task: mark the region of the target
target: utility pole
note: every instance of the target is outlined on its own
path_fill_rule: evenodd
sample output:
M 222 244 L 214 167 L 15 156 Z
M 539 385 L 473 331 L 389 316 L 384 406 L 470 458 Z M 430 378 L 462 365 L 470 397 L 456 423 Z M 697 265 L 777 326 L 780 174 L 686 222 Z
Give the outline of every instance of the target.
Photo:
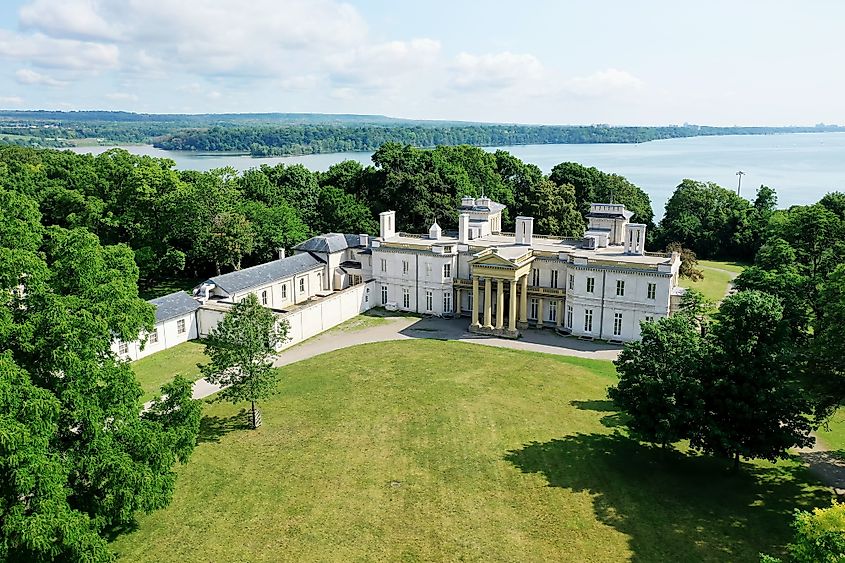
M 738 180 L 737 195 L 740 195 L 741 187 L 741 180 L 743 175 L 746 173 L 740 170 L 741 171 L 736 172 L 737 177 L 738 175 Z

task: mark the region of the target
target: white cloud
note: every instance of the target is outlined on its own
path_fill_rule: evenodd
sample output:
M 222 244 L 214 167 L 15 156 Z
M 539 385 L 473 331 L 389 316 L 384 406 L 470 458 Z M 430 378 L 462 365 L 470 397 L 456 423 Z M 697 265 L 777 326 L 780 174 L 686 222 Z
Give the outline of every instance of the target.
M 577 95 L 596 97 L 641 90 L 644 85 L 643 81 L 628 72 L 612 68 L 599 71 L 584 77 L 576 77 L 568 81 L 565 86 L 568 91 Z
M 93 0 L 86 0 L 35 0 L 19 8 L 19 20 L 22 28 L 38 30 L 56 37 L 62 37 L 88 39 L 117 39 L 116 30 L 97 13 L 97 5 Z
M 457 56 L 451 68 L 453 76 L 453 85 L 459 89 L 470 90 L 479 90 L 490 89 L 499 90 L 541 82 L 544 78 L 546 72 L 540 61 L 534 56 L 530 54 L 517 54 L 506 51 L 505 52 L 476 55 L 463 52 Z
M 105 97 L 111 100 L 118 101 L 132 101 L 130 102 L 138 101 L 138 96 L 134 94 L 123 92 L 114 92 L 105 94 Z
M 35 71 L 31 69 L 24 68 L 16 71 L 15 76 L 18 83 L 26 85 L 43 85 L 55 87 L 61 87 L 66 86 L 68 82 L 56 79 L 52 77 Z
M 0 28 L 0 57 L 23 61 L 41 67 L 66 69 L 77 71 L 98 71 L 117 67 L 119 60 L 119 48 L 115 45 L 68 39 L 57 39 L 38 33 L 31 35 L 23 35 Z
M 395 87 L 399 86 L 399 79 L 405 77 L 417 77 L 438 62 L 441 46 L 439 42 L 428 38 L 420 38 L 407 41 L 396 41 L 367 45 L 329 57 L 330 75 L 333 82 L 340 84 L 342 88 L 381 88 L 390 86 Z
M 0 96 L 0 105 L 11 106 L 18 106 L 23 104 L 24 100 L 19 96 Z

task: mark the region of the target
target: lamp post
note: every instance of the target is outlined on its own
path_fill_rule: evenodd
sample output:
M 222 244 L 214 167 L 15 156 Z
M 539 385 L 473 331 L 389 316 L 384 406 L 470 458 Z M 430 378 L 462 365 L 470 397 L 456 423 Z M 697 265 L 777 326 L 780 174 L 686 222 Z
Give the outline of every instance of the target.
M 738 177 L 738 180 L 737 195 L 740 195 L 741 186 L 741 182 L 742 176 L 746 174 L 741 170 L 735 173 Z

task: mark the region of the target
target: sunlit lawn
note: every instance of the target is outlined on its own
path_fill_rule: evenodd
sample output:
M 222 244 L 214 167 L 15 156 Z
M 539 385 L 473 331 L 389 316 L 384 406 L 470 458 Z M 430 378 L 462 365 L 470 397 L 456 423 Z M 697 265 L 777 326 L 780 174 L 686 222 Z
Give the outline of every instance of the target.
M 795 462 L 744 464 L 740 475 L 730 475 L 723 460 L 684 457 L 638 445 L 620 432 L 619 417 L 604 394 L 616 377 L 611 363 L 432 340 L 411 340 L 348 348 L 285 367 L 277 396 L 261 404 L 264 425 L 256 431 L 243 429 L 242 405 L 206 404 L 200 443 L 188 465 L 182 467 L 171 507 L 140 518 L 138 529 L 112 543 L 122 561 L 578 561 L 756 561 L 760 551 L 777 552 L 788 539 L 792 510 L 830 502 L 829 493 L 815 485 L 807 471 Z
M 697 282 L 684 278 L 679 279 L 682 287 L 694 288 L 700 291 L 710 300 L 714 302 L 721 301 L 725 296 L 729 288 L 732 277 L 728 272 L 732 272 L 736 274 L 741 273 L 745 266 L 736 262 L 728 262 L 705 260 L 699 260 L 698 264 L 704 275 L 704 279 Z
M 177 373 L 181 374 L 192 380 L 198 379 L 200 375 L 197 363 L 206 363 L 208 359 L 204 352 L 204 345 L 197 341 L 190 341 L 156 353 L 136 361 L 131 364 L 144 393 L 142 400 L 147 401 L 157 396 L 161 385 L 172 380 Z

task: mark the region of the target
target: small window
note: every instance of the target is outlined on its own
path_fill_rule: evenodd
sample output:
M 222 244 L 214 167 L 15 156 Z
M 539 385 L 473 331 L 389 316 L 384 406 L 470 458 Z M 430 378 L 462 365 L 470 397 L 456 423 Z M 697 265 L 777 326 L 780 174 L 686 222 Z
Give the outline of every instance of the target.
M 443 313 L 452 313 L 452 295 L 451 291 L 445 291 L 443 295 Z
M 654 316 L 645 316 L 645 322 L 651 323 L 654 322 Z
M 431 263 L 426 262 L 425 267 L 426 265 L 426 277 L 430 277 L 432 267 L 431 269 Z
M 574 276 L 575 275 L 571 274 L 569 276 L 569 288 L 570 290 L 574 290 L 575 281 L 574 280 Z M 553 286 L 556 287 L 556 286 L 557 285 Z
M 451 263 L 447 263 L 443 265 L 443 277 L 449 279 L 447 278 L 451 278 Z
M 404 261 L 402 262 L 403 266 L 403 275 L 407 275 L 409 270 L 409 263 L 408 261 Z
M 534 268 L 536 269 L 532 269 L 532 285 L 536 287 L 540 285 L 540 273 L 539 269 Z
M 622 313 L 615 313 L 614 315 L 613 336 L 620 336 L 622 332 Z
M 178 320 L 177 321 L 177 334 L 182 334 L 186 332 L 186 323 L 184 319 L 180 319 Z
M 120 341 L 118 345 L 118 352 L 121 356 L 122 355 L 128 354 L 128 343 Z
M 428 311 L 432 311 L 433 307 L 433 292 L 427 289 L 426 294 L 426 310 Z
M 154 344 L 158 343 L 159 338 L 157 329 L 154 330 L 154 331 L 149 334 L 148 341 L 149 343 Z
M 281 285 L 281 298 L 284 300 L 288 299 L 287 298 L 287 285 L 286 283 Z
M 595 283 L 595 278 L 593 277 L 588 277 L 586 281 L 586 292 L 589 293 L 594 293 Z
M 567 313 L 566 324 L 567 328 L 572 329 L 573 323 L 573 310 L 572 306 L 567 306 Z
M 381 288 L 381 304 L 384 305 L 387 303 L 388 299 L 388 289 L 387 285 L 382 285 Z
M 266 290 L 263 290 L 261 294 L 261 302 L 263 306 L 267 306 L 268 304 L 268 295 Z
M 305 279 L 304 277 L 299 279 L 299 289 L 300 293 L 304 293 L 305 291 Z
M 652 300 L 656 298 L 656 284 L 654 283 L 649 283 L 647 289 L 647 297 Z
M 558 287 L 558 276 L 559 272 L 557 270 L 552 270 L 551 272 L 550 285 L 553 289 Z M 571 275 L 570 278 L 572 277 Z
M 406 310 L 410 308 L 410 297 L 409 290 L 407 289 L 403 289 L 403 306 Z
M 452 246 L 445 246 L 444 249 L 444 253 L 448 254 L 452 253 Z
M 593 313 L 592 309 L 585 309 L 584 326 L 584 331 L 589 333 L 592 332 L 593 318 Z
M 616 285 L 616 295 L 619 296 L 624 296 L 625 292 L 625 281 L 623 280 L 617 280 Z
M 387 260 L 383 258 L 380 260 L 381 266 L 381 270 L 382 272 L 386 272 L 387 270 Z

